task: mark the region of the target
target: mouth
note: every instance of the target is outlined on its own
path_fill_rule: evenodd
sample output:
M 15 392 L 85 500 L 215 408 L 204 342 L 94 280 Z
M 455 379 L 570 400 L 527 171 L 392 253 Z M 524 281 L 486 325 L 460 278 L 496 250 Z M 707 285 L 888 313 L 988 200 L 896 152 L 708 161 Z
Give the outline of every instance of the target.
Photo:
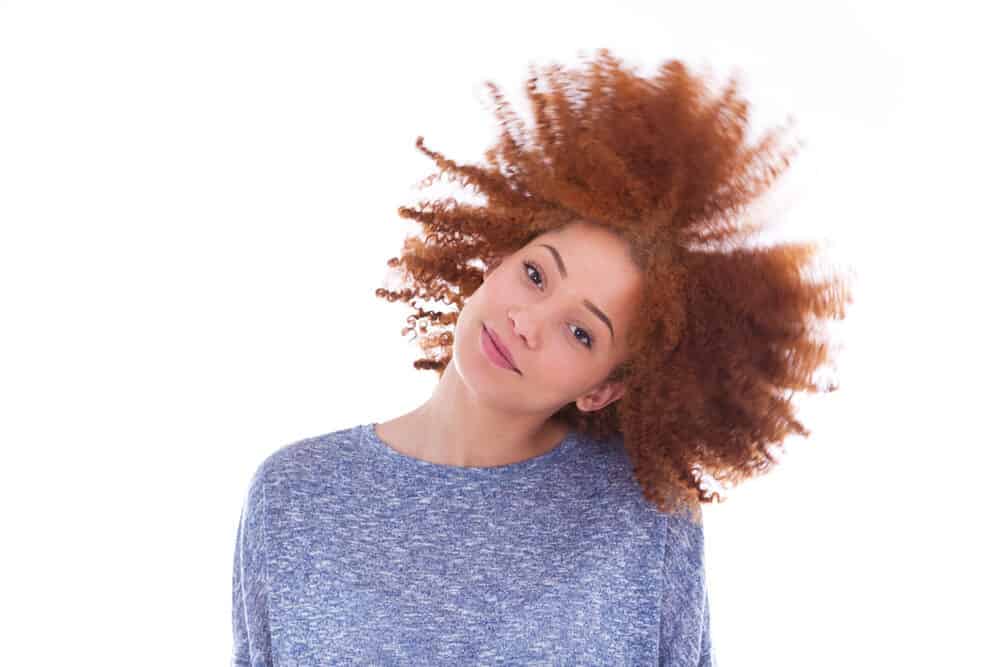
M 522 374 L 513 361 L 511 353 L 503 344 L 500 340 L 497 334 L 483 323 L 483 331 L 486 337 L 489 342 L 499 354 L 506 364 L 508 364 L 512 370 L 520 375 Z

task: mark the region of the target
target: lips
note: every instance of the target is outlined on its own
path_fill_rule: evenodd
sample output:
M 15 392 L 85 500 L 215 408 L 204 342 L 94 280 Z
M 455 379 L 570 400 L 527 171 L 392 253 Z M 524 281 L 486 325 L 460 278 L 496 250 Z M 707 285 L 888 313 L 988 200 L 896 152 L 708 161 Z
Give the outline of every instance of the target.
M 508 348 L 505 346 L 496 333 L 484 324 L 487 334 L 496 347 L 508 362 L 519 372 L 520 372 Z

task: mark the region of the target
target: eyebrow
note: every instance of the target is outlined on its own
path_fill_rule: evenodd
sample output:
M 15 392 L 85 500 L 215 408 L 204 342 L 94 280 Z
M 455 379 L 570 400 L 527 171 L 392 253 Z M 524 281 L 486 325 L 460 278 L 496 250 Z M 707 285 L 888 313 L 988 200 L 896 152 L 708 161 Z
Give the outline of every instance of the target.
M 612 323 L 609 317 L 589 300 L 584 299 L 583 303 L 590 311 L 605 323 L 611 333 L 612 340 L 614 338 L 614 333 Z M 553 246 L 546 244 L 538 244 L 549 250 L 553 256 L 563 280 L 568 277 L 565 265 L 559 252 Z

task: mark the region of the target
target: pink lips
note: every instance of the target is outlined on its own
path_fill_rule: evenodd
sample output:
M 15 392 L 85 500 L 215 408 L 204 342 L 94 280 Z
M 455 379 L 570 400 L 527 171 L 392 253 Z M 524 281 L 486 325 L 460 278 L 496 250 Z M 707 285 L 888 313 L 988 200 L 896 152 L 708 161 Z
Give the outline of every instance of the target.
M 520 374 L 520 372 L 512 362 L 510 353 L 494 332 L 483 324 L 483 331 L 481 336 L 483 349 L 487 356 L 497 365 L 508 368 Z

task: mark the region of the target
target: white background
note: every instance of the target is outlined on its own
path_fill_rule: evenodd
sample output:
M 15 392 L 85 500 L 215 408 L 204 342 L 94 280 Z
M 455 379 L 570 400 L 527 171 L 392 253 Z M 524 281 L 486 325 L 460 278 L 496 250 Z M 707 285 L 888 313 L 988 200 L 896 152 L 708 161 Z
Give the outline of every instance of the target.
M 572 63 L 604 46 L 647 73 L 670 57 L 711 68 L 718 80 L 742 72 L 754 136 L 794 116 L 793 136 L 807 143 L 768 204 L 783 237 L 827 239 L 830 260 L 856 272 L 856 302 L 835 331 L 845 345 L 835 370 L 839 393 L 802 397 L 800 416 L 813 437 L 789 440 L 783 467 L 734 491 L 725 505 L 705 507 L 706 553 L 717 658 L 723 666 L 996 664 L 995 502 L 990 492 L 996 470 L 996 223 L 997 129 L 992 25 L 968 3 L 640 2 L 142 2 L 7 1 L 0 1 L 0 500 L 3 532 L 0 617 L 4 665 L 219 665 L 229 661 L 232 556 L 239 509 L 253 470 L 267 455 L 294 440 L 408 412 L 430 395 L 434 374 L 410 368 L 420 350 L 400 334 L 406 310 L 372 296 L 403 236 L 418 229 L 395 212 L 429 194 L 412 187 L 434 167 L 414 146 L 417 135 L 455 161 L 478 161 L 497 135 L 484 81 L 494 81 L 520 111 L 529 64 Z

